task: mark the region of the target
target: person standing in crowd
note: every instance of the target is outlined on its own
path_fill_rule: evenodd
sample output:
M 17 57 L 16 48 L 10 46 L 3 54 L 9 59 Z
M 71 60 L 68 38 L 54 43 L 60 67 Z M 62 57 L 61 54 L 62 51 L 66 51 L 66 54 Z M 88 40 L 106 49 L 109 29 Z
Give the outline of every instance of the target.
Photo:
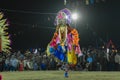
M 27 70 L 27 60 L 25 56 L 23 62 L 24 70 Z
M 13 54 L 10 60 L 11 68 L 10 66 L 10 71 L 16 71 L 18 66 L 18 61 L 15 57 Z
M 87 60 L 88 64 L 87 62 L 88 68 L 88 70 L 91 71 L 93 66 L 92 67 L 93 59 L 88 52 L 88 56 Z
M 6 58 L 5 62 L 5 66 L 4 70 L 7 71 L 9 71 L 10 65 L 10 61 L 9 57 L 7 58 Z
M 118 53 L 116 53 L 115 58 L 115 69 L 116 71 L 120 71 L 120 54 Z
M 33 69 L 34 71 L 38 70 L 38 66 L 37 61 L 34 61 L 33 65 Z
M 46 67 L 45 59 L 43 59 L 40 65 L 41 66 L 41 70 L 46 70 L 47 66 Z
M 21 60 L 19 60 L 19 71 L 23 71 L 24 69 L 23 61 Z
M 67 78 L 69 77 L 68 73 L 69 69 L 69 66 L 67 62 L 64 67 L 65 67 L 65 70 L 64 77 Z

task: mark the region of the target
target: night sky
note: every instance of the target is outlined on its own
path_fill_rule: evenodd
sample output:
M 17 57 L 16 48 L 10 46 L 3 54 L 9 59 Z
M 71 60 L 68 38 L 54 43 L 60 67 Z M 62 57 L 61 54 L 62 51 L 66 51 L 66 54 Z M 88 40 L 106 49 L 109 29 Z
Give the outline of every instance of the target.
M 12 45 L 10 46 L 14 49 L 20 49 L 35 48 L 42 47 L 40 48 L 45 48 L 52 38 L 56 26 L 54 26 L 54 20 L 57 12 L 62 9 L 67 7 L 69 9 L 73 12 L 76 10 L 79 14 L 80 17 L 79 18 L 76 23 L 76 26 L 78 31 L 80 35 L 80 45 L 83 46 L 93 45 L 94 46 L 98 45 L 102 45 L 111 39 L 113 41 L 117 48 L 120 48 L 120 38 L 119 34 L 120 28 L 120 0 L 99 0 L 99 2 L 97 3 L 86 5 L 84 1 L 85 0 L 67 0 L 68 2 L 66 6 L 64 6 L 64 0 L 0 0 L 0 11 L 1 11 L 5 14 L 5 18 L 7 18 L 10 23 L 9 30 L 8 30 L 11 35 Z M 74 22 L 70 25 L 73 27 L 75 27 Z

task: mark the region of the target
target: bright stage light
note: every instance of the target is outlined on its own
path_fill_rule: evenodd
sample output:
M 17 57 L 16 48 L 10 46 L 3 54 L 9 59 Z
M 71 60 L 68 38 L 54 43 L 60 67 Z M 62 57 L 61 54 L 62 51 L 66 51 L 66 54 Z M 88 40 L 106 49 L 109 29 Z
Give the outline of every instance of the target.
M 78 14 L 77 13 L 73 13 L 72 16 L 72 17 L 73 20 L 77 20 L 78 18 Z

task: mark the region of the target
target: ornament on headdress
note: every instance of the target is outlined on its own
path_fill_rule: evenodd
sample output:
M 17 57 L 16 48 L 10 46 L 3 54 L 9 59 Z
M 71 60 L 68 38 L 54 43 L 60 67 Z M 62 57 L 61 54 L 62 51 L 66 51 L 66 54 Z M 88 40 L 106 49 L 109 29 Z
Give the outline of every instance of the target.
M 69 11 L 66 7 L 65 9 L 60 10 L 57 15 L 55 21 L 55 23 L 53 24 L 57 25 L 62 24 L 60 25 L 69 24 L 71 23 L 71 14 L 70 9 Z

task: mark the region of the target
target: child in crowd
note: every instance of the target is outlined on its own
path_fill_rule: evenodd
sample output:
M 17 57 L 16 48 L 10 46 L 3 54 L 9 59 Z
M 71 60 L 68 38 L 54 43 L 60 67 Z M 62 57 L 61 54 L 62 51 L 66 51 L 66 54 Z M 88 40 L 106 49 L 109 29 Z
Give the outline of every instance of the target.
M 19 66 L 19 71 L 23 71 L 24 69 L 23 61 L 21 60 L 20 59 Z
M 64 76 L 66 78 L 68 78 L 68 75 L 69 65 L 66 63 L 64 67 L 65 67 L 65 71 Z

